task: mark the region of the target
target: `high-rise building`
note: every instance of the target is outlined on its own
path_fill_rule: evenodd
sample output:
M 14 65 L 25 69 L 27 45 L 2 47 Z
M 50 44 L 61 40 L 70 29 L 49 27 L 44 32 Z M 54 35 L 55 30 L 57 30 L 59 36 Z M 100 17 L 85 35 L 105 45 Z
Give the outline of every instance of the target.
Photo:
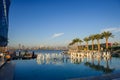
M 8 17 L 9 18 L 8 16 L 10 3 L 10 0 L 0 0 L 0 47 L 4 47 L 7 46 L 8 42 L 8 31 L 9 21 Z

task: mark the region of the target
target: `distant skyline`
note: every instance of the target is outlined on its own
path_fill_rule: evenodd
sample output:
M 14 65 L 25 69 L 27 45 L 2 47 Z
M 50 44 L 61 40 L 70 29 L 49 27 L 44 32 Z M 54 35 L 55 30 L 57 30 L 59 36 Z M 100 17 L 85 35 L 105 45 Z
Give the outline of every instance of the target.
M 120 0 L 11 0 L 11 3 L 9 15 L 9 46 L 18 46 L 18 44 L 21 44 L 25 46 L 67 46 L 69 42 L 73 39 L 78 37 L 78 38 L 82 39 L 92 34 L 100 33 L 103 31 L 111 31 L 115 37 L 110 39 L 111 43 L 113 41 L 120 41 Z

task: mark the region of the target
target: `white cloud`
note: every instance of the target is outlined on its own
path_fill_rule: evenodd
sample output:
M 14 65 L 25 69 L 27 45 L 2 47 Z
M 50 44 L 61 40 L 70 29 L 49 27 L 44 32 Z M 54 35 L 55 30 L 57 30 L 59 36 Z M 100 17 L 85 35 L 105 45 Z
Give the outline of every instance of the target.
M 106 31 L 115 32 L 120 32 L 120 27 L 115 27 L 117 28 L 114 27 L 112 28 L 107 28 L 100 31 L 102 32 Z
M 63 33 L 55 33 L 55 35 L 54 33 L 52 37 L 54 38 L 59 37 L 65 34 Z

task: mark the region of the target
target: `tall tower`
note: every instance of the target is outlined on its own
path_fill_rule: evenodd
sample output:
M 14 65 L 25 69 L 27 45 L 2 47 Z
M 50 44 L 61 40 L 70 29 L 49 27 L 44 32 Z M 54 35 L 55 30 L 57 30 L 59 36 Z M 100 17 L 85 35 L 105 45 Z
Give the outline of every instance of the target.
M 9 21 L 8 17 L 9 18 L 8 16 L 10 3 L 10 0 L 0 0 L 0 47 L 4 47 L 7 46 L 8 42 L 8 31 Z

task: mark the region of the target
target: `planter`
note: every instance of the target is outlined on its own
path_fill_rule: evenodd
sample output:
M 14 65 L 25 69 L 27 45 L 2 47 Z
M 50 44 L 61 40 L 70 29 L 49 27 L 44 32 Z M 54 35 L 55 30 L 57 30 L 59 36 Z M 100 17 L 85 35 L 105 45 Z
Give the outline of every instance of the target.
M 10 60 L 11 56 L 10 55 L 6 55 L 5 58 L 8 60 Z

